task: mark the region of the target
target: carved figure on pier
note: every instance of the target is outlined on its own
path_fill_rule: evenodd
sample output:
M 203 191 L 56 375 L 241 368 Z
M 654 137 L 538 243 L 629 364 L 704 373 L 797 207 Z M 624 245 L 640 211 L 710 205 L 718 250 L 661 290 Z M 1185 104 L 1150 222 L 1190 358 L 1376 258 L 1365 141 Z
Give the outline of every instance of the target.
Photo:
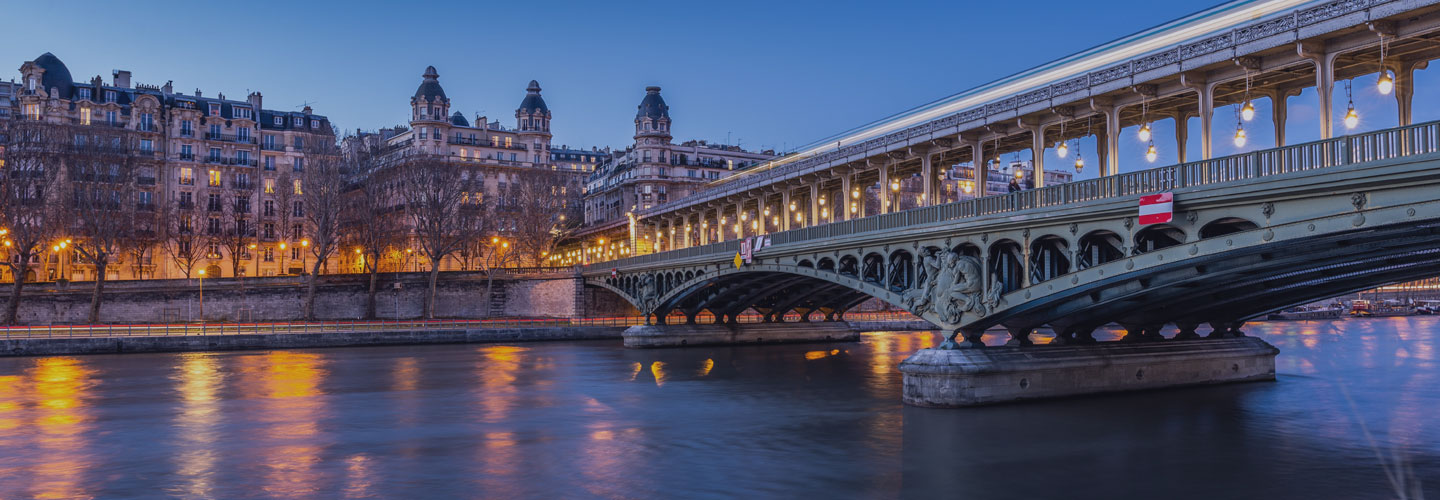
M 944 323 L 960 325 L 966 312 L 979 317 L 985 316 L 998 305 L 1000 289 L 998 281 L 986 288 L 980 260 L 974 257 L 962 255 L 952 250 L 930 251 L 921 258 L 924 277 L 903 296 L 901 305 L 917 314 L 932 312 Z

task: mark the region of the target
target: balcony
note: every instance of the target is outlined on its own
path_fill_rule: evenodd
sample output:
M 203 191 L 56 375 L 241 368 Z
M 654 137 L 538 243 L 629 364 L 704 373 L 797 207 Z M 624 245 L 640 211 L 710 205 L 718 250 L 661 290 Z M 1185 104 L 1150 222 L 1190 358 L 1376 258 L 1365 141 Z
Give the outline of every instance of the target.
M 151 186 L 155 185 L 157 181 L 155 177 L 137 177 L 137 184 L 145 186 Z
M 255 167 L 258 163 L 256 159 L 225 158 L 223 157 L 207 157 L 204 161 L 205 163 L 218 165 L 243 166 Z
M 183 138 L 194 138 L 194 129 L 183 129 L 179 132 L 179 136 Z
M 187 178 L 183 177 L 177 180 L 180 185 L 194 185 L 194 177 Z
M 181 201 L 176 204 L 180 210 L 190 210 L 196 207 L 193 202 Z
M 193 153 L 181 153 L 177 155 L 176 159 L 183 161 L 195 161 L 195 157 Z
M 240 137 L 232 134 L 219 134 L 207 132 L 205 136 L 206 140 L 248 144 L 256 144 L 255 136 Z
M 153 203 L 149 203 L 137 202 L 136 207 L 136 211 L 147 212 L 154 212 L 156 208 Z
M 260 146 L 262 150 L 271 151 L 285 151 L 286 147 L 282 144 L 268 143 L 264 143 Z
M 232 182 L 232 188 L 238 190 L 248 190 L 252 188 L 253 184 L 246 182 Z

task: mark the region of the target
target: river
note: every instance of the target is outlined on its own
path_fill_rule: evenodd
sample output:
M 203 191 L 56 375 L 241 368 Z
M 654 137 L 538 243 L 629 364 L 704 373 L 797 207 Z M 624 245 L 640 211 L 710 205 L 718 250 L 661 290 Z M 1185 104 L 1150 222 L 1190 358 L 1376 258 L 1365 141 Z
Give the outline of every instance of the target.
M 931 332 L 868 333 L 860 343 L 628 350 L 615 341 L 122 355 L 0 359 L 0 498 L 274 498 L 728 498 L 739 497 L 900 498 L 1395 498 L 1402 491 L 1440 496 L 1440 377 L 1435 350 L 1440 317 L 1254 323 L 1245 329 L 1279 346 L 1278 381 L 1079 398 L 956 410 L 919 409 L 901 406 L 899 364 L 909 353 L 938 342 Z

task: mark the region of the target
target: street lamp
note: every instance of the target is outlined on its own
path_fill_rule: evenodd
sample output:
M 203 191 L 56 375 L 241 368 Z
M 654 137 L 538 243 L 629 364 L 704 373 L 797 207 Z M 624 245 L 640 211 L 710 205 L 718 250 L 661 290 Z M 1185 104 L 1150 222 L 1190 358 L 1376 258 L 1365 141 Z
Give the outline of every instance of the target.
M 199 282 L 199 298 L 200 320 L 203 324 L 205 320 L 204 312 L 203 281 L 206 273 L 205 269 L 198 270 Z

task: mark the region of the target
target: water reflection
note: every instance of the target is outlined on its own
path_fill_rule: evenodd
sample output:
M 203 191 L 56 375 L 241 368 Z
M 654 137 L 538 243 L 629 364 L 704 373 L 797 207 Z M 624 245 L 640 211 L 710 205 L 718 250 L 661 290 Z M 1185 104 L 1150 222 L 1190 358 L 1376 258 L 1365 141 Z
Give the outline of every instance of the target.
M 213 477 L 220 452 L 217 446 L 221 414 L 218 394 L 224 380 L 216 355 L 207 353 L 183 354 L 172 379 L 176 383 L 181 403 L 175 419 L 175 457 L 177 474 L 181 483 L 174 491 L 177 495 L 192 497 L 215 497 Z
M 600 498 L 871 497 L 962 495 L 977 497 L 1327 498 L 1394 497 L 1398 488 L 1440 484 L 1440 428 L 1430 414 L 1440 405 L 1440 371 L 1433 358 L 1440 317 L 1248 324 L 1246 331 L 1280 346 L 1279 381 L 1048 401 L 956 411 L 901 408 L 898 364 L 914 351 L 940 342 L 934 332 L 866 333 L 859 343 L 810 344 L 629 350 L 610 342 L 110 356 L 0 360 L 0 498 L 172 497 Z M 1096 338 L 1113 338 L 1119 332 L 1103 329 Z M 1056 473 L 1065 481 L 1035 480 Z

